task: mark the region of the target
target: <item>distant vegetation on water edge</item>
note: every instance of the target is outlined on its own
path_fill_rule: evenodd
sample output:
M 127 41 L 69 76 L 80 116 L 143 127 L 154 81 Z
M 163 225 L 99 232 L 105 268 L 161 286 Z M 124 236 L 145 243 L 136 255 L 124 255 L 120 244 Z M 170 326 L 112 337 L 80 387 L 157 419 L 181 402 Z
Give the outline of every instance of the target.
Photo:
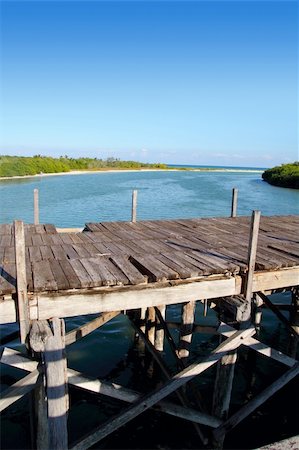
M 75 170 L 89 170 L 126 169 L 140 169 L 144 168 L 153 169 L 166 169 L 168 165 L 157 163 L 159 164 L 149 164 L 132 161 L 122 161 L 113 157 L 105 159 L 89 158 L 71 158 L 67 156 L 62 156 L 58 158 L 47 157 L 47 156 L 36 155 L 32 157 L 6 156 L 0 156 L 0 177 L 6 177 L 32 175 L 44 173 L 50 173 L 69 172 Z
M 268 169 L 262 174 L 262 178 L 270 184 L 277 186 L 291 188 L 299 189 L 299 162 L 297 161 L 290 164 L 282 164 L 284 165 L 273 167 L 275 168 Z

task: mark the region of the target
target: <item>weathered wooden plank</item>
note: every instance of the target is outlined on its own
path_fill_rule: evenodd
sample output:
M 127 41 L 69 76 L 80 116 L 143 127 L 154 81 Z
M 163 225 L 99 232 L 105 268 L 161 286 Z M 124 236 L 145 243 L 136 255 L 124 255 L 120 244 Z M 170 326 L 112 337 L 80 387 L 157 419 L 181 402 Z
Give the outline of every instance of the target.
M 49 260 L 50 267 L 54 277 L 58 290 L 65 290 L 71 288 L 70 283 L 65 274 L 59 262 L 52 259 L 53 260 Z
M 185 279 L 183 278 L 188 278 L 192 277 L 192 274 L 196 273 L 195 271 L 191 271 L 191 270 L 181 265 L 171 257 L 169 258 L 161 254 L 156 254 L 156 259 L 179 274 L 180 278 Z
M 70 265 L 80 281 L 81 286 L 84 287 L 91 287 L 93 286 L 93 282 L 91 278 L 82 264 L 80 260 L 76 259 L 72 259 L 74 260 L 69 260 Z
M 151 280 L 156 281 L 164 281 L 168 279 L 175 279 L 179 277 L 178 273 L 167 267 L 163 263 L 159 262 L 149 255 L 145 257 L 137 255 L 130 257 L 130 261 L 136 266 L 141 273 L 148 275 Z
M 39 247 L 42 259 L 45 260 L 54 260 L 54 255 L 52 251 L 50 246 L 44 245 L 43 245 Z
M 15 263 L 15 247 L 11 246 L 12 247 L 6 247 L 2 248 L 3 250 L 3 262 L 11 264 L 11 263 Z
M 118 268 L 123 272 L 130 282 L 130 283 L 135 285 L 140 284 L 146 283 L 147 281 L 147 277 L 140 273 L 132 263 L 126 258 L 120 255 L 116 256 L 117 255 L 113 255 L 110 259 Z
M 71 238 L 69 233 L 59 233 L 59 235 L 64 244 L 68 245 L 72 245 L 73 244 L 73 240 Z
M 90 260 L 82 258 L 80 261 L 83 266 L 91 279 L 93 283 L 93 286 L 102 286 L 103 284 L 103 280 L 99 271 L 96 267 Z
M 102 292 L 98 289 L 93 292 L 89 290 L 78 292 L 54 295 L 54 293 L 48 294 L 46 292 L 39 294 L 39 316 L 41 319 L 51 317 L 59 311 L 62 317 L 66 317 L 127 309 L 136 309 L 142 307 L 154 306 L 181 303 L 183 299 L 194 300 L 214 298 L 221 296 L 240 294 L 241 286 L 241 279 L 231 278 L 226 278 L 215 280 L 203 280 L 193 283 L 175 284 L 170 287 L 168 282 L 160 287 L 150 288 L 150 285 L 140 285 L 134 289 L 130 286 L 126 287 L 114 288 L 111 290 L 102 288 Z M 82 301 L 82 293 L 84 296 L 84 301 Z
M 8 247 L 12 245 L 13 245 L 13 235 L 11 234 L 5 234 L 7 235 L 2 235 L 0 238 L 0 246 L 3 247 Z
M 32 243 L 33 246 L 38 246 L 43 245 L 43 241 L 41 235 L 36 233 L 31 235 Z
M 72 247 L 74 249 L 78 256 L 76 257 L 82 258 L 86 258 L 90 257 L 90 252 L 86 249 L 85 245 L 81 245 L 73 244 Z
M 91 261 L 96 264 L 96 266 L 103 270 L 103 267 L 104 268 L 110 272 L 115 278 L 115 284 L 118 285 L 126 285 L 130 283 L 129 279 L 128 278 L 121 270 L 118 266 L 114 264 L 110 258 L 100 257 L 96 257 L 98 258 L 91 258 Z
M 59 264 L 63 271 L 67 279 L 70 286 L 75 289 L 82 288 L 82 285 L 80 280 L 73 268 L 69 260 L 65 259 L 66 260 L 61 260 L 56 263 L 60 263 Z
M 12 225 L 10 224 L 0 224 L 0 235 L 7 235 L 12 234 Z
M 28 249 L 30 262 L 37 262 L 42 260 L 42 256 L 41 254 L 40 247 L 38 246 L 29 246 Z
M 33 282 L 35 292 L 41 291 L 48 290 L 58 290 L 57 284 L 54 278 L 53 273 L 50 266 L 49 261 L 42 260 L 37 262 L 32 262 L 32 266 Z
M 73 259 L 71 260 L 79 259 L 80 257 L 80 256 L 75 250 L 72 245 L 63 244 L 62 247 L 67 256 L 68 259 Z
M 50 224 L 44 224 L 45 229 L 46 233 L 52 234 L 57 233 L 56 227 L 54 225 Z

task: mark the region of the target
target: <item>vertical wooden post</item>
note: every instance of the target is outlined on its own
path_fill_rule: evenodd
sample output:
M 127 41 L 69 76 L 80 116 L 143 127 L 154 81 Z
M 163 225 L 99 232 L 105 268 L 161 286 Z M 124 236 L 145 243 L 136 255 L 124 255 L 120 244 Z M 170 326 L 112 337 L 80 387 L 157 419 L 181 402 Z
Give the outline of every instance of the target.
M 256 257 L 258 238 L 260 218 L 260 211 L 253 211 L 252 216 L 250 230 L 249 244 L 248 253 L 248 269 L 245 288 L 245 299 L 249 302 L 251 302 L 252 294 L 252 290 L 253 276 L 255 268 Z
M 24 225 L 22 221 L 14 221 L 14 231 L 15 249 L 16 271 L 17 300 L 18 304 L 18 317 L 20 328 L 20 332 L 21 342 L 25 343 L 27 335 L 28 335 L 30 326 L 29 315 L 29 311 L 27 289 L 26 269 L 25 246 L 25 242 Z
M 231 395 L 232 386 L 234 374 L 235 365 L 237 358 L 237 351 L 232 351 L 228 353 L 228 354 L 221 358 L 221 360 L 217 366 L 217 372 L 213 400 L 213 405 L 212 409 L 215 416 L 222 419 L 226 419 L 228 415 L 229 408 Z
M 191 301 L 183 304 L 182 307 L 182 323 L 180 333 L 180 340 L 179 344 L 178 355 L 186 366 L 189 355 L 192 337 L 193 327 L 194 323 L 195 301 Z
M 45 381 L 45 397 L 42 391 L 38 392 L 39 411 L 44 410 L 44 402 L 47 401 L 47 427 L 45 427 L 45 421 L 41 420 L 40 426 L 37 431 L 41 434 L 37 437 L 37 444 L 40 445 L 40 449 L 50 448 L 52 450 L 67 450 L 68 446 L 67 419 L 67 414 L 69 406 L 67 388 L 67 367 L 65 353 L 65 332 L 64 321 L 58 318 L 54 318 L 49 321 L 34 321 L 30 333 L 30 345 L 33 351 L 41 353 L 41 359 L 43 362 Z
M 256 328 L 257 331 L 259 331 L 262 318 L 262 310 L 261 306 L 262 306 L 264 302 L 258 294 L 259 293 L 255 293 L 254 296 L 254 302 L 255 306 L 254 315 L 254 324 Z
M 155 317 L 156 319 L 155 311 L 154 307 L 149 307 L 148 309 L 147 307 L 146 320 L 146 335 L 151 344 L 154 345 L 155 343 Z
M 45 387 L 44 382 L 35 387 L 34 392 L 34 398 L 35 402 L 34 405 L 35 409 L 36 437 L 36 450 L 44 450 L 49 448 L 49 438 L 48 419 L 46 397 Z
M 137 216 L 137 190 L 133 190 L 132 195 L 132 216 L 131 220 L 132 222 L 136 222 Z
M 204 310 L 203 308 L 203 316 L 206 317 L 208 312 L 208 301 L 209 300 L 205 299 L 203 301 Z
M 231 217 L 236 217 L 237 215 L 237 208 L 238 194 L 238 190 L 237 188 L 233 188 L 232 193 L 232 198 L 231 213 Z
M 156 333 L 155 338 L 155 342 L 154 344 L 157 351 L 163 352 L 164 348 L 164 330 L 163 325 L 160 321 L 159 318 L 156 317 L 157 321 Z M 165 319 L 166 307 L 167 306 L 163 305 L 158 307 L 159 310 L 163 319 Z
M 35 225 L 39 224 L 39 191 L 38 189 L 34 189 L 34 225 Z
M 289 349 L 289 354 L 294 358 L 296 358 L 297 349 L 299 341 L 299 288 L 295 286 L 292 290 L 291 296 L 292 302 L 292 306 L 290 312 L 290 323 L 295 332 L 295 334 L 290 336 Z
M 140 326 L 141 331 L 145 334 L 145 329 L 146 311 L 147 311 L 146 308 L 141 308 L 140 311 L 140 322 L 142 323 Z M 140 357 L 144 357 L 145 355 L 145 346 L 144 342 L 140 337 L 138 334 L 138 350 Z

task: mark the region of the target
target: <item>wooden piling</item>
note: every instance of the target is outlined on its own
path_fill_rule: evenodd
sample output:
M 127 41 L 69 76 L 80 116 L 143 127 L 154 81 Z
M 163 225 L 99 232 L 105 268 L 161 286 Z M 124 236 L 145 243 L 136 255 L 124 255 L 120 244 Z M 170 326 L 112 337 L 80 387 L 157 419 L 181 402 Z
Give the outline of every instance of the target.
M 231 217 L 236 217 L 237 215 L 237 210 L 238 194 L 238 190 L 237 188 L 233 188 L 232 192 L 232 196 L 231 213 Z
M 54 450 L 66 450 L 68 446 L 67 421 L 67 415 L 69 406 L 67 388 L 67 367 L 65 353 L 65 334 L 64 321 L 58 318 L 54 318 L 49 321 L 34 321 L 30 333 L 30 345 L 33 351 L 42 353 L 42 359 L 44 363 L 45 387 L 45 391 L 47 402 L 48 428 L 48 436 L 45 432 L 42 436 L 47 437 L 48 442 L 43 442 L 41 448 L 50 448 Z M 37 440 L 37 442 L 42 442 L 41 436 Z M 45 400 L 41 397 L 38 401 L 42 402 Z
M 37 225 L 39 224 L 39 191 L 38 189 L 34 189 L 34 224 Z
M 21 342 L 25 343 L 27 337 L 29 332 L 30 325 L 29 314 L 29 310 L 27 288 L 26 266 L 25 249 L 25 243 L 24 226 L 23 222 L 18 220 L 14 222 L 14 231 L 15 249 L 16 271 L 17 302 L 18 306 L 18 317 L 20 328 L 20 334 Z
M 254 295 L 254 324 L 256 328 L 257 332 L 259 332 L 262 318 L 262 308 L 261 308 L 264 302 L 263 301 L 260 296 L 256 293 Z
M 253 278 L 255 267 L 256 257 L 258 238 L 260 218 L 261 214 L 260 211 L 253 211 L 252 214 L 250 229 L 249 245 L 248 250 L 248 257 L 247 261 L 248 265 L 248 270 L 246 279 L 245 292 L 245 298 L 251 305 L 252 292 L 253 282 Z
M 132 211 L 131 220 L 132 222 L 136 222 L 137 218 L 137 190 L 133 190 L 132 195 Z
M 156 329 L 155 340 L 154 345 L 157 351 L 162 352 L 163 352 L 164 348 L 164 329 L 163 325 L 159 319 L 159 318 L 156 313 L 156 320 L 157 324 Z M 167 307 L 162 305 L 162 306 L 157 307 L 156 310 L 159 309 L 161 315 L 164 320 L 165 320 L 166 308 Z
M 179 345 L 178 354 L 186 366 L 189 356 L 194 322 L 195 300 L 191 302 L 187 302 L 182 305 L 182 323 L 180 333 L 180 340 Z
M 155 325 L 156 319 L 155 308 L 153 307 L 149 307 L 148 309 L 147 307 L 146 318 L 146 335 L 148 339 L 151 343 L 153 346 L 155 343 Z

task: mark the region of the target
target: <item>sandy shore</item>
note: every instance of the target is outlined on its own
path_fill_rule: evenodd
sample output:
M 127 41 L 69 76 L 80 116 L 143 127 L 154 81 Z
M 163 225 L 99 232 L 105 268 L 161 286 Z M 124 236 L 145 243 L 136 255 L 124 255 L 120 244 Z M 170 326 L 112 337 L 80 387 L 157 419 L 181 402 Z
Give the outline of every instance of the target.
M 53 173 L 42 173 L 34 175 L 15 176 L 9 177 L 0 177 L 0 181 L 3 180 L 8 180 L 30 178 L 35 178 L 53 176 L 80 175 L 83 174 L 103 173 L 116 173 L 139 172 L 164 172 L 183 171 L 190 172 L 188 171 L 199 172 L 234 172 L 257 173 L 263 173 L 263 170 L 255 169 L 245 169 L 217 168 L 213 169 L 203 168 L 188 168 L 186 169 L 173 168 L 169 169 L 113 169 L 95 170 L 87 171 L 89 170 L 76 171 Z

